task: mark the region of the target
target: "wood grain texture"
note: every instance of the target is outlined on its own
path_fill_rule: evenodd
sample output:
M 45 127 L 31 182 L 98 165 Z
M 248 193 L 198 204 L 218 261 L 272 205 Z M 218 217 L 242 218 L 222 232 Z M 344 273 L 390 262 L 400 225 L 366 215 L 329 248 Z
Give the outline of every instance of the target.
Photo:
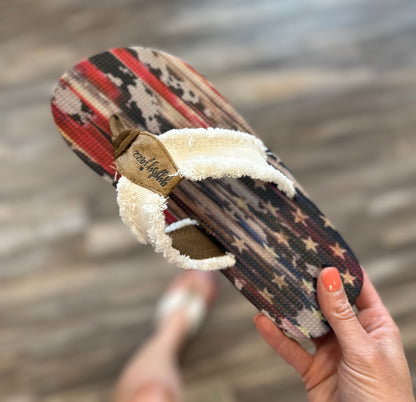
M 0 397 L 1 401 L 109 401 L 111 389 L 124 362 L 151 331 L 151 319 L 157 298 L 177 271 L 149 249 L 138 245 L 119 219 L 113 191 L 69 152 L 57 133 L 48 107 L 51 88 L 65 69 L 85 57 L 111 47 L 125 45 L 153 46 L 181 57 L 209 78 L 289 167 L 350 244 L 370 276 L 400 328 L 413 379 L 416 385 L 416 310 L 415 305 L 416 267 L 416 61 L 414 47 L 416 36 L 416 4 L 410 0 L 382 0 L 286 1 L 210 0 L 205 2 L 156 0 L 148 1 L 18 1 L 4 0 L 0 6 L 0 117 L 3 123 L 0 144 L 2 183 L 0 194 Z M 302 384 L 294 372 L 269 350 L 251 324 L 255 310 L 223 280 L 221 296 L 200 334 L 184 351 L 182 362 L 187 402 L 305 401 Z

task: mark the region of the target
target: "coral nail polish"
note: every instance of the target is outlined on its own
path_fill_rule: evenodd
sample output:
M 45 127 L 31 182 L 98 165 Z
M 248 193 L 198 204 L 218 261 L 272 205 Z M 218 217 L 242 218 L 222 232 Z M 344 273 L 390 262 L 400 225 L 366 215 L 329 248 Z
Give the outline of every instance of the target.
M 328 292 L 335 292 L 341 289 L 342 285 L 340 275 L 337 269 L 333 267 L 329 268 L 327 268 L 323 271 L 322 276 L 322 281 L 324 285 L 324 286 Z

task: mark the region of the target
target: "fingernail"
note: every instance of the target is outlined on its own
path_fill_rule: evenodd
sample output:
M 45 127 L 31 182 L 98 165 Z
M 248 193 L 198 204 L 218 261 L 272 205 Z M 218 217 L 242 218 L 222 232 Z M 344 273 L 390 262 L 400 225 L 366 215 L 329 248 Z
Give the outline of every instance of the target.
M 340 290 L 342 286 L 340 275 L 337 269 L 333 267 L 329 268 L 326 268 L 323 270 L 321 278 L 322 278 L 322 282 L 324 286 L 328 292 L 336 292 Z

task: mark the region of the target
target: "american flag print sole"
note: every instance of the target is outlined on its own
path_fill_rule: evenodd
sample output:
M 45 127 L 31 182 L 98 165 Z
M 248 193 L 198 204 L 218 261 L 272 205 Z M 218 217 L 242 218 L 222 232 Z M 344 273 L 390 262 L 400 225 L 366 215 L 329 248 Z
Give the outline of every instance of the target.
M 333 266 L 339 269 L 349 301 L 353 304 L 360 293 L 363 277 L 361 267 L 350 248 L 331 223 L 309 198 L 288 168 L 271 151 L 267 162 L 291 179 L 296 185 L 296 196 L 290 200 L 273 184 L 247 178 L 208 179 L 198 182 L 182 181 L 170 195 L 165 215 L 167 224 L 186 218 L 196 219 L 203 231 L 224 250 L 236 255 L 236 265 L 221 271 L 244 296 L 260 311 L 269 317 L 288 335 L 299 338 L 319 337 L 331 329 L 320 312 L 316 292 L 316 281 L 322 267 Z M 118 115 L 130 126 L 158 135 L 174 128 L 218 127 L 236 130 L 256 135 L 244 120 L 207 80 L 180 59 L 160 51 L 137 47 L 113 49 L 85 59 L 64 73 L 53 91 L 51 106 L 56 125 L 69 147 L 91 168 L 111 184 L 116 185 L 119 176 L 115 169 L 109 121 L 111 116 Z

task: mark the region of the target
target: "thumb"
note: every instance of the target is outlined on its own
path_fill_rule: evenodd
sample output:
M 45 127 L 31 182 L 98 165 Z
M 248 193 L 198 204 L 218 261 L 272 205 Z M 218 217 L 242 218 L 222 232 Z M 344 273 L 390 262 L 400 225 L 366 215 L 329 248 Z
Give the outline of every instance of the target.
M 339 272 L 336 268 L 332 267 L 323 269 L 319 276 L 317 286 L 318 299 L 321 310 L 327 320 L 335 333 L 344 355 L 356 355 L 366 345 L 368 335 L 358 320 L 348 299 L 343 288 Z

